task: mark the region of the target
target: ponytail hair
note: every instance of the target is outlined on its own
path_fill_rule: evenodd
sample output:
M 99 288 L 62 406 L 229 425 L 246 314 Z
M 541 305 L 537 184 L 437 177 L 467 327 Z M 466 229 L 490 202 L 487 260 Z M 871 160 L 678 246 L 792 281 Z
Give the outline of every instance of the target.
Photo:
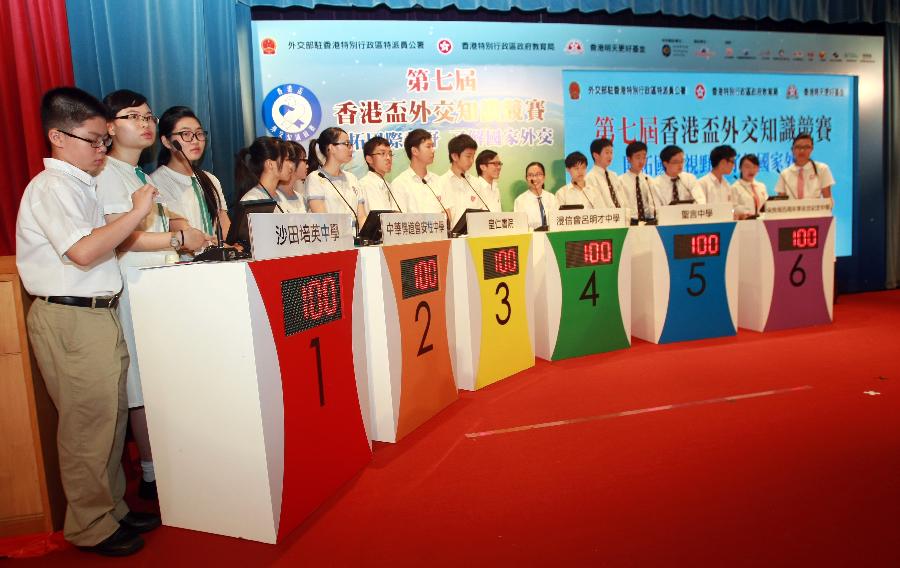
M 260 180 L 266 161 L 271 160 L 276 161 L 280 167 L 284 158 L 284 148 L 280 140 L 269 136 L 263 136 L 255 139 L 249 147 L 241 149 L 236 155 L 235 164 L 235 176 L 236 196 L 237 202 L 249 191 L 254 187 L 260 184 Z M 275 187 L 266 189 L 273 192 Z
M 338 127 L 329 127 L 322 132 L 317 139 L 311 139 L 309 143 L 308 170 L 312 172 L 324 166 L 328 157 L 328 147 L 334 144 L 338 141 L 340 134 L 348 134 L 344 130 Z

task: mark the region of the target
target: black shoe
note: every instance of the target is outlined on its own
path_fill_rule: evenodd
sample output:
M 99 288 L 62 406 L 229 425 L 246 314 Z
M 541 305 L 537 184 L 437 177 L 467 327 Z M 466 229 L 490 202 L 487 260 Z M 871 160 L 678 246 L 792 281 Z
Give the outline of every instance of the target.
M 142 499 L 155 501 L 158 500 L 157 486 L 155 480 L 150 482 L 141 479 L 139 486 L 138 494 Z
M 127 556 L 136 553 L 143 547 L 144 543 L 143 539 L 130 529 L 120 526 L 114 533 L 96 545 L 90 546 L 78 546 L 81 550 L 107 556 Z
M 136 533 L 145 533 L 153 530 L 161 525 L 161 516 L 152 513 L 130 512 L 119 521 L 120 526 Z

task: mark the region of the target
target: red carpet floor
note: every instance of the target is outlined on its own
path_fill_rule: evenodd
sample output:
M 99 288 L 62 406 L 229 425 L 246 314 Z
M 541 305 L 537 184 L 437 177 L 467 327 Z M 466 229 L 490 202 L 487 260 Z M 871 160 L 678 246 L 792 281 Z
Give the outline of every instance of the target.
M 274 546 L 165 527 L 147 535 L 145 550 L 126 560 L 108 560 L 70 549 L 14 563 L 23 566 L 594 566 L 900 566 L 900 291 L 841 296 L 834 325 L 766 334 L 741 331 L 737 337 L 660 346 L 637 341 L 630 350 L 552 364 L 538 361 L 536 368 L 476 393 L 462 393 L 461 400 L 397 445 L 376 444 L 373 462 L 284 542 Z

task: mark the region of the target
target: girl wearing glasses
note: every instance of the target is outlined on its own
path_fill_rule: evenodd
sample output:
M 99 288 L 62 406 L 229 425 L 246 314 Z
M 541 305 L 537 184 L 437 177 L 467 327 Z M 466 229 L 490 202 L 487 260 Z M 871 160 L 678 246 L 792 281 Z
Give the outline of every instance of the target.
M 828 165 L 823 162 L 815 162 L 810 158 L 813 151 L 813 140 L 811 135 L 807 133 L 801 133 L 793 139 L 792 150 L 794 162 L 791 166 L 781 171 L 775 187 L 775 192 L 780 195 L 788 195 L 794 199 L 832 197 L 832 187 L 835 181 Z
M 306 152 L 300 144 L 292 141 L 281 141 L 286 162 L 291 166 L 284 169 L 284 176 L 279 180 L 276 192 L 276 198 L 285 213 L 305 213 L 307 210 L 302 197 L 303 180 L 306 176 Z
M 544 186 L 545 178 L 545 168 L 541 162 L 531 162 L 526 166 L 525 175 L 528 190 L 518 196 L 514 202 L 514 212 L 524 212 L 527 217 L 529 228 L 546 230 L 550 214 L 559 209 L 555 195 L 545 190 Z
M 169 255 L 179 251 L 199 250 L 212 238 L 199 230 L 190 227 L 181 215 L 175 214 L 162 203 L 158 202 L 133 233 L 118 246 L 119 264 L 125 282 L 118 306 L 119 317 L 130 356 L 126 385 L 131 426 L 140 453 L 143 476 L 139 492 L 142 497 L 152 499 L 156 497 L 155 480 L 143 401 L 130 307 L 127 281 L 130 268 L 165 264 Z M 97 196 L 107 224 L 131 210 L 131 194 L 147 185 L 148 177 L 138 164 L 143 153 L 155 143 L 157 120 L 143 95 L 129 90 L 118 90 L 106 96 L 103 101 L 111 113 L 108 130 L 113 142 L 107 157 L 107 164 L 97 178 Z
M 151 181 L 159 190 L 161 199 L 183 215 L 190 226 L 201 230 L 208 235 L 216 235 L 217 224 L 226 236 L 231 223 L 227 214 L 227 205 L 220 182 L 212 173 L 200 169 L 199 165 L 205 152 L 207 135 L 195 113 L 187 106 L 175 106 L 166 110 L 159 119 L 158 134 L 161 145 L 157 160 L 157 168 L 150 177 Z M 192 260 L 194 250 L 182 255 L 182 260 Z M 178 142 L 182 151 L 175 149 L 173 142 Z M 198 171 L 195 177 L 192 166 Z
M 306 198 L 309 210 L 314 213 L 354 213 L 355 221 L 361 225 L 366 216 L 366 202 L 358 180 L 354 174 L 340 168 L 351 161 L 353 154 L 348 134 L 342 129 L 335 127 L 329 127 L 322 132 L 319 138 L 310 140 L 309 169 L 310 173 L 306 181 Z

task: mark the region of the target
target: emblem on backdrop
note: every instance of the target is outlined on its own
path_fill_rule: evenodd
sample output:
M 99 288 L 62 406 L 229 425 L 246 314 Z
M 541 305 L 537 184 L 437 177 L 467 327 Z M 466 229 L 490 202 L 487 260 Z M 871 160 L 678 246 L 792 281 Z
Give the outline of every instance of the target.
M 797 86 L 793 84 L 789 84 L 787 88 L 786 93 L 786 99 L 799 99 L 799 94 Z
M 277 86 L 268 93 L 262 104 L 262 116 L 268 134 L 277 137 L 287 140 L 302 141 L 312 137 L 318 130 L 322 117 L 321 105 L 313 92 L 302 85 L 290 83 Z
M 261 40 L 260 47 L 263 55 L 276 55 L 277 44 L 274 38 L 268 37 Z
M 581 41 L 577 39 L 571 39 L 566 43 L 565 52 L 571 55 L 581 55 L 584 53 L 584 49 L 583 45 Z
M 696 85 L 694 91 L 695 97 L 699 100 L 703 100 L 705 97 L 707 92 L 705 86 L 701 83 Z
M 453 49 L 453 44 L 451 40 L 447 38 L 440 38 L 437 43 L 437 48 L 439 52 L 443 55 L 447 55 L 451 53 Z

